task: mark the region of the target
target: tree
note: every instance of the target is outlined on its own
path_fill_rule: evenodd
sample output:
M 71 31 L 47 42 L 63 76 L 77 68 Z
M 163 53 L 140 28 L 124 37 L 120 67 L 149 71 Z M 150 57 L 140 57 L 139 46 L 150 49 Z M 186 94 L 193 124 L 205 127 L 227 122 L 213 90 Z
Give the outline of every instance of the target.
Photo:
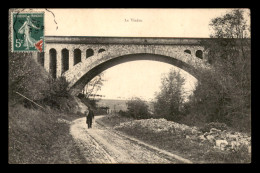
M 156 95 L 156 100 L 154 104 L 154 108 L 155 114 L 156 114 L 161 117 L 161 116 L 166 118 L 170 120 L 178 120 L 181 118 L 181 114 L 184 101 L 184 94 L 183 86 L 185 82 L 185 78 L 181 77 L 180 71 L 174 71 L 172 68 L 168 74 L 163 76 L 161 80 L 161 88 L 160 92 Z
M 248 38 L 250 35 L 250 26 L 246 23 L 248 22 L 245 18 L 245 11 L 244 11 L 240 9 L 235 9 L 228 13 L 223 16 L 212 19 L 209 25 L 212 27 L 212 32 L 213 32 L 210 36 L 210 37 L 215 38 L 232 38 L 230 39 L 239 38 Z
M 97 102 L 100 100 L 95 99 L 96 96 L 100 96 L 96 94 L 101 88 L 103 86 L 103 82 L 106 81 L 103 79 L 104 73 L 101 73 L 96 76 L 88 83 L 86 85 L 83 89 L 82 91 L 78 96 L 85 105 L 92 108 L 92 109 L 96 109 L 97 107 Z
M 210 54 L 210 61 L 217 61 L 221 56 L 221 61 L 226 60 L 234 63 L 236 60 L 233 58 L 239 58 L 247 59 L 251 56 L 249 47 L 250 47 L 250 33 L 250 24 L 249 24 L 244 11 L 240 9 L 236 9 L 228 13 L 223 16 L 212 19 L 209 25 L 212 30 L 211 38 L 218 38 L 204 44 L 210 49 L 211 49 Z
M 103 85 L 103 82 L 106 81 L 102 78 L 104 78 L 104 73 L 101 73 L 96 76 L 88 83 L 86 85 L 82 91 L 82 95 L 83 93 L 87 99 L 88 98 L 93 95 L 95 99 L 95 97 L 98 90 L 99 91 Z
M 210 25 L 213 29 L 212 38 L 218 38 L 204 43 L 210 51 L 209 56 L 210 63 L 212 64 L 212 70 L 200 70 L 200 80 L 195 90 L 191 100 L 192 110 L 193 114 L 199 114 L 204 117 L 206 122 L 213 122 L 211 121 L 223 122 L 233 127 L 243 130 L 250 130 L 251 106 L 251 53 L 250 40 L 248 37 L 250 34 L 250 30 L 245 17 L 244 16 L 244 10 L 236 9 L 228 13 L 223 16 L 212 19 Z

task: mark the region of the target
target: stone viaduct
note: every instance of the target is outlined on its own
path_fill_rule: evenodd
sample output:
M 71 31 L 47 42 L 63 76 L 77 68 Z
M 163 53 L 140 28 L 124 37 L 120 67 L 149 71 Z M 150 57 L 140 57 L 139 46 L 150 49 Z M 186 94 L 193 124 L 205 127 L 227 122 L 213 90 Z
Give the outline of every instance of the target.
M 164 38 L 142 37 L 90 37 L 68 36 L 45 36 L 44 53 L 37 53 L 38 61 L 54 79 L 60 76 L 64 76 L 70 82 L 69 87 L 72 94 L 77 95 L 91 79 L 101 72 L 113 66 L 126 62 L 138 60 L 150 60 L 168 63 L 178 67 L 186 71 L 192 75 L 194 75 L 194 70 L 198 69 L 199 66 L 205 68 L 209 67 L 207 56 L 208 53 L 200 41 L 208 38 Z

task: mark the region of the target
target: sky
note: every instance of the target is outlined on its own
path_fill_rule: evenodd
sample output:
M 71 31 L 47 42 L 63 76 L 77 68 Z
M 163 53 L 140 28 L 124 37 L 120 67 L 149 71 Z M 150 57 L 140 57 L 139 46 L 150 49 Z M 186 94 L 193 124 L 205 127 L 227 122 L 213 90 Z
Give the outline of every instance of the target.
M 210 20 L 216 17 L 221 16 L 233 9 L 48 9 L 48 11 L 40 8 L 40 11 L 45 11 L 45 35 L 54 36 L 109 36 L 132 37 L 189 37 L 208 38 L 211 32 L 209 26 Z M 107 99 L 128 99 L 135 96 L 140 97 L 146 100 L 150 100 L 154 98 L 154 93 L 159 91 L 162 73 L 167 73 L 173 66 L 165 63 L 152 61 L 135 61 L 121 64 L 104 71 L 104 79 L 106 80 L 101 90 L 97 94 L 105 95 Z M 196 79 L 182 70 L 182 74 L 186 79 L 185 90 L 192 91 L 196 83 Z
M 130 99 L 133 97 L 138 97 L 144 100 L 151 101 L 155 98 L 155 92 L 160 92 L 161 80 L 162 75 L 167 74 L 171 69 L 176 70 L 180 69 L 171 65 L 166 63 L 153 61 L 144 60 L 140 60 L 140 61 L 124 63 L 113 67 L 109 69 L 104 72 L 104 78 L 105 80 L 104 85 L 101 89 L 97 94 L 105 95 L 105 98 L 122 99 Z M 195 87 L 197 80 L 192 76 L 185 71 L 181 70 L 182 75 L 187 81 L 184 86 L 185 91 L 191 93 Z
M 137 37 L 141 36 L 146 37 L 209 37 L 209 33 L 210 33 L 208 25 L 211 19 L 224 14 L 232 9 L 49 9 L 49 11 L 45 11 L 45 35 L 59 35 L 63 36 L 67 35 L 72 36 L 126 36 Z M 136 19 L 142 22 L 131 22 L 131 19 Z

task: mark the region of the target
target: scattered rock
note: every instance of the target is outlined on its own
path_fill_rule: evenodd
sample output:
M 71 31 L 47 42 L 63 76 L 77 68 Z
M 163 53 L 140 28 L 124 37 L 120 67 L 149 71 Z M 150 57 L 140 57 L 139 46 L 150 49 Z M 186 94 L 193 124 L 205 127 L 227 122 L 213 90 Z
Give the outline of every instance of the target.
M 237 150 L 240 144 L 236 141 L 232 141 L 230 142 L 231 146 L 232 151 L 233 150 Z
M 206 138 L 210 143 L 214 143 L 215 139 L 216 138 L 212 135 L 207 135 Z
M 252 145 L 248 146 L 248 153 L 251 154 L 251 146 Z
M 202 141 L 208 140 L 203 136 L 205 135 L 201 135 L 197 137 Z
M 221 150 L 225 150 L 225 148 L 228 144 L 229 143 L 225 140 L 216 140 L 216 147 L 220 149 Z
M 210 133 L 220 133 L 222 131 L 220 130 L 215 128 L 211 128 L 210 131 Z
M 186 134 L 186 139 L 191 139 L 191 137 L 187 135 Z
M 238 140 L 238 136 L 233 134 L 227 133 L 226 136 L 228 139 L 237 141 Z

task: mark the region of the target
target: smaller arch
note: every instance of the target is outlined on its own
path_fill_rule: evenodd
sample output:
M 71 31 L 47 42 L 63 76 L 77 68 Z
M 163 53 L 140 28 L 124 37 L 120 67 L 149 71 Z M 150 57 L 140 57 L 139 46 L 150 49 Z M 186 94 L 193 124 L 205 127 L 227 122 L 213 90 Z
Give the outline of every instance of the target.
M 49 65 L 50 73 L 53 78 L 56 78 L 57 76 L 56 77 L 57 73 L 57 54 L 56 49 L 53 48 L 49 50 L 50 61 Z
M 64 49 L 63 48 L 61 52 L 62 54 L 62 73 L 63 73 L 69 69 L 69 50 L 65 48 Z
M 93 49 L 87 49 L 86 52 L 86 58 L 87 58 L 94 55 L 94 53 Z
M 191 51 L 188 49 L 184 50 L 185 53 L 191 54 Z
M 77 48 L 78 49 L 74 49 L 74 65 L 75 65 L 80 62 L 81 62 L 81 50 Z
M 98 52 L 99 53 L 104 52 L 106 50 L 102 48 L 103 49 L 99 49 Z
M 201 59 L 203 59 L 203 54 L 202 50 L 197 50 L 195 54 L 195 56 Z

